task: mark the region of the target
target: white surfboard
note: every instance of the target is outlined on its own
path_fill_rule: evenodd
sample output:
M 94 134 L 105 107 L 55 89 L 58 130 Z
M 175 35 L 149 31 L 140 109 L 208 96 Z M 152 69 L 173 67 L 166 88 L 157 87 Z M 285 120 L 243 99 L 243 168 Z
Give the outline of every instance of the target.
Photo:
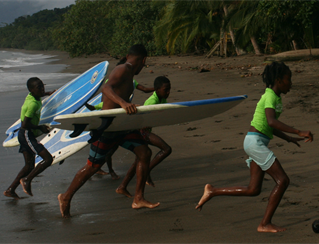
M 96 92 L 101 86 L 107 72 L 109 63 L 105 61 L 96 65 L 60 88 L 55 93 L 43 100 L 43 103 L 41 111 L 41 116 L 39 124 L 48 124 L 52 122 L 54 117 L 58 115 L 64 114 L 68 114 L 73 113 L 83 106 Z M 6 130 L 7 137 L 3 143 L 3 147 L 12 147 L 20 145 L 17 139 L 18 131 L 21 125 L 20 118 L 11 126 Z
M 121 131 L 137 129 L 145 127 L 152 127 L 177 124 L 187 122 L 198 120 L 217 115 L 226 111 L 240 103 L 248 96 L 244 95 L 240 96 L 221 98 L 202 100 L 182 102 L 161 104 L 144 106 L 137 107 L 138 113 L 131 115 L 127 115 L 124 109 L 120 108 L 116 109 L 104 110 L 78 114 L 73 114 L 56 116 L 50 126 L 56 128 L 75 131 L 71 136 L 71 137 L 79 135 L 84 131 L 93 131 L 97 130 L 114 131 Z

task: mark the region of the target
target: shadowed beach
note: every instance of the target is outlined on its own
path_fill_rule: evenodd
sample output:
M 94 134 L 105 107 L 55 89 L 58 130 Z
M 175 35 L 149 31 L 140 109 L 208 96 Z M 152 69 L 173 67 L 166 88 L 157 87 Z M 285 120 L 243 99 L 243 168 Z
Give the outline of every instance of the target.
M 202 196 L 205 184 L 209 183 L 217 187 L 222 186 L 247 185 L 249 180 L 249 170 L 246 165 L 246 155 L 243 149 L 243 141 L 249 127 L 256 105 L 265 88 L 260 75 L 264 68 L 264 56 L 247 55 L 236 57 L 223 58 L 185 55 L 177 56 L 152 57 L 146 60 L 147 65 L 136 78 L 137 82 L 150 88 L 156 76 L 165 75 L 170 79 L 172 88 L 168 101 L 174 102 L 234 96 L 247 94 L 248 98 L 239 105 L 224 113 L 211 118 L 183 124 L 154 128 L 153 132 L 163 138 L 172 148 L 172 154 L 152 171 L 152 179 L 157 187 L 145 186 L 145 198 L 152 202 L 160 201 L 161 205 L 155 209 L 145 209 L 135 210 L 131 208 L 132 199 L 116 194 L 115 190 L 120 183 L 134 159 L 134 154 L 121 148 L 113 155 L 113 166 L 116 173 L 120 176 L 120 180 L 112 180 L 110 176 L 95 175 L 76 193 L 71 205 L 71 219 L 61 218 L 57 194 L 65 192 L 77 171 L 86 163 L 89 146 L 67 159 L 63 164 L 50 167 L 33 180 L 32 187 L 33 197 L 27 196 L 19 185 L 16 193 L 24 199 L 14 200 L 1 195 L 0 211 L 2 212 L 0 238 L 1 243 L 164 243 L 318 243 L 318 236 L 311 229 L 312 221 L 319 219 L 318 204 L 318 158 L 317 145 L 319 101 L 318 93 L 319 85 L 318 59 L 286 62 L 292 72 L 292 90 L 283 99 L 284 110 L 280 118 L 283 122 L 301 129 L 310 130 L 315 134 L 315 142 L 305 144 L 301 141 L 301 149 L 275 137 L 269 145 L 283 166 L 291 182 L 273 218 L 274 223 L 287 227 L 287 231 L 280 233 L 258 233 L 257 229 L 266 208 L 268 197 L 274 185 L 273 179 L 266 175 L 261 194 L 256 197 L 217 197 L 206 203 L 201 212 L 196 211 L 195 207 Z M 119 61 L 104 54 L 72 59 L 64 52 L 41 52 L 45 54 L 57 55 L 51 64 L 64 64 L 59 72 L 80 74 L 100 62 L 106 60 L 110 62 L 108 75 Z M 20 109 L 27 93 L 27 89 L 9 92 L 0 92 L 0 109 L 1 113 L 0 140 L 4 141 L 6 129 L 19 118 Z M 0 148 L 1 161 L 0 180 L 3 191 L 8 187 L 23 165 L 23 157 L 18 152 L 18 148 Z M 135 90 L 133 102 L 141 105 L 150 95 Z M 46 84 L 52 89 L 60 87 L 64 81 L 52 81 Z M 134 194 L 135 178 L 127 189 Z M 154 156 L 157 152 L 155 148 L 151 147 Z M 65 78 L 65 83 L 72 79 Z M 107 165 L 102 168 L 107 171 Z M 25 53 L 37 53 L 29 51 Z

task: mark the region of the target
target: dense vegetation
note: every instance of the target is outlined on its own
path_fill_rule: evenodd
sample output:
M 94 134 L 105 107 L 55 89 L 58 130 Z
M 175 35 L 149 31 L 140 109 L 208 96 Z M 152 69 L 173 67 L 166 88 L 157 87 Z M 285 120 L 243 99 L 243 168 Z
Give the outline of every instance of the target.
M 226 31 L 231 37 L 233 45 L 229 45 L 229 53 L 240 54 L 244 52 L 253 52 L 257 54 L 265 52 L 277 52 L 301 48 L 312 48 L 319 47 L 319 1 L 315 0 L 304 1 L 300 0 L 222 1 L 205 1 L 201 0 L 187 1 L 172 0 L 168 1 L 121 1 L 109 0 L 105 1 L 91 0 L 77 0 L 75 4 L 63 9 L 44 10 L 30 16 L 17 18 L 13 23 L 0 28 L 0 47 L 6 47 L 44 50 L 49 49 L 57 49 L 66 51 L 72 56 L 77 56 L 105 52 L 115 56 L 125 55 L 128 47 L 136 43 L 144 43 L 151 56 L 172 53 L 196 52 L 201 53 L 208 52 Z

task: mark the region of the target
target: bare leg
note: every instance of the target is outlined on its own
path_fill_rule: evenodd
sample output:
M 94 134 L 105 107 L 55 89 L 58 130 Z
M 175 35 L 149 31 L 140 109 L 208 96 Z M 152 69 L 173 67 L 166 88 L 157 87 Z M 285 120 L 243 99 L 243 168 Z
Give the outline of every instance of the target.
M 8 197 L 12 197 L 16 199 L 20 199 L 20 198 L 15 192 L 16 188 L 20 185 L 20 179 L 26 176 L 34 169 L 34 165 L 35 159 L 34 155 L 29 153 L 26 151 L 24 151 L 23 154 L 25 162 L 25 165 L 18 174 L 12 183 L 8 188 L 3 194 Z
M 196 207 L 199 211 L 202 209 L 203 205 L 213 197 L 221 195 L 236 196 L 254 196 L 259 195 L 261 190 L 264 174 L 264 173 L 258 165 L 254 162 L 253 161 L 250 165 L 250 182 L 248 186 L 248 187 L 243 186 L 239 186 L 223 188 L 216 188 L 208 184 L 205 186 L 204 193 L 197 206 Z
M 112 167 L 112 158 L 111 156 L 113 155 L 110 155 L 106 157 L 106 162 L 109 170 L 109 174 L 111 174 L 112 179 L 115 180 L 119 179 L 120 178 L 115 172 Z
M 73 196 L 79 188 L 81 188 L 87 180 L 99 170 L 99 168 L 96 168 L 89 165 L 85 165 L 83 168 L 78 171 L 70 185 L 66 192 L 58 195 L 58 198 L 60 206 L 60 211 L 62 215 L 62 217 L 66 218 L 71 217 L 70 212 L 70 204 Z
M 149 166 L 151 154 L 151 150 L 149 149 L 147 145 L 142 145 L 135 148 L 134 151 L 138 159 L 138 161 L 136 167 L 136 174 L 137 178 L 136 189 L 134 199 L 132 204 L 132 208 L 137 209 L 146 207 L 147 208 L 154 208 L 160 205 L 160 203 L 153 203 L 149 202 L 144 199 L 144 192 L 145 184 L 147 177 L 149 173 Z
M 151 186 L 155 187 L 155 185 L 150 176 L 150 173 L 152 169 L 160 163 L 171 154 L 172 150 L 170 146 L 161 138 L 155 134 L 154 133 L 150 133 L 149 136 L 149 144 L 157 147 L 161 149 L 152 160 L 150 164 L 149 170 L 149 174 L 146 183 L 147 184 Z
M 273 178 L 276 183 L 276 184 L 271 193 L 269 199 L 265 214 L 260 224 L 257 229 L 258 232 L 281 232 L 286 230 L 287 229 L 283 227 L 279 227 L 271 223 L 272 218 L 284 194 L 284 193 L 289 185 L 290 180 L 289 179 L 278 160 L 276 159 L 273 165 L 265 172 L 267 173 Z
M 136 157 L 134 162 L 129 169 L 127 173 L 119 187 L 116 190 L 116 191 L 118 194 L 122 194 L 128 197 L 134 197 L 128 192 L 127 187 L 129 183 L 135 175 L 136 171 L 136 166 L 138 162 L 138 158 Z
M 36 166 L 26 177 L 20 179 L 20 182 L 22 186 L 24 192 L 31 196 L 33 196 L 33 195 L 31 191 L 31 183 L 32 179 L 38 175 L 42 172 L 48 167 L 52 164 L 53 159 L 51 155 L 47 150 L 48 149 L 43 149 L 39 154 L 43 159 L 43 161 Z

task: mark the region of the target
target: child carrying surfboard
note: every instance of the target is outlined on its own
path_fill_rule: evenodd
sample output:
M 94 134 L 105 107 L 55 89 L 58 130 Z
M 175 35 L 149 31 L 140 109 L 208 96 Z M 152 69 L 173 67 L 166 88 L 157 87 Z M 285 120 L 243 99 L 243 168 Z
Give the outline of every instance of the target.
M 42 103 L 41 101 L 41 97 L 54 93 L 56 91 L 49 92 L 45 92 L 44 84 L 38 77 L 33 77 L 27 80 L 27 87 L 30 93 L 27 96 L 21 109 L 21 127 L 18 133 L 18 138 L 20 145 L 19 152 L 23 154 L 25 162 L 25 166 L 21 170 L 10 186 L 4 193 L 5 196 L 20 199 L 20 198 L 15 191 L 21 182 L 21 184 L 24 192 L 31 196 L 33 196 L 31 189 L 31 180 L 51 165 L 53 159 L 51 155 L 43 145 L 36 140 L 36 137 L 40 131 L 44 133 L 49 133 L 50 131 L 46 125 L 38 125 L 40 120 Z M 35 156 L 36 154 L 42 157 L 43 161 L 34 168 L 35 162 Z
M 274 225 L 271 221 L 275 211 L 279 204 L 288 185 L 290 180 L 273 152 L 268 148 L 268 144 L 274 135 L 282 139 L 295 144 L 300 147 L 298 141 L 305 139 L 305 142 L 313 141 L 313 134 L 309 131 L 301 131 L 285 124 L 278 120 L 283 108 L 281 98 L 281 94 L 285 94 L 289 92 L 292 85 L 291 78 L 291 72 L 288 66 L 283 63 L 274 62 L 270 65 L 266 66 L 262 75 L 263 81 L 266 85 L 266 89 L 258 103 L 248 132 L 244 141 L 244 149 L 249 157 L 246 161 L 250 171 L 250 181 L 248 186 L 240 186 L 217 188 L 209 184 L 205 186 L 203 195 L 195 209 L 201 210 L 204 204 L 213 197 L 222 195 L 235 196 L 256 196 L 260 194 L 265 173 L 269 174 L 274 180 L 276 184 L 269 197 L 267 208 L 263 218 L 257 229 L 258 232 L 281 232 L 286 230 L 286 228 Z M 285 134 L 284 132 L 298 135 L 300 137 L 292 137 Z
M 147 184 L 155 187 L 155 185 L 151 178 L 150 173 L 152 169 L 160 163 L 171 154 L 172 149 L 162 138 L 157 135 L 153 133 L 151 128 L 144 128 L 140 130 L 141 134 L 148 144 L 157 147 L 161 149 L 151 161 L 149 169 L 149 174 L 146 183 Z M 155 90 L 153 94 L 144 102 L 144 106 L 149 105 L 160 104 L 167 103 L 167 99 L 170 93 L 171 85 L 170 81 L 167 77 L 163 76 L 158 76 L 154 81 L 154 88 Z M 133 197 L 127 190 L 127 186 L 133 177 L 134 177 L 138 160 L 136 159 L 133 165 L 131 166 L 121 184 L 116 190 L 117 193 L 122 194 L 128 197 Z

